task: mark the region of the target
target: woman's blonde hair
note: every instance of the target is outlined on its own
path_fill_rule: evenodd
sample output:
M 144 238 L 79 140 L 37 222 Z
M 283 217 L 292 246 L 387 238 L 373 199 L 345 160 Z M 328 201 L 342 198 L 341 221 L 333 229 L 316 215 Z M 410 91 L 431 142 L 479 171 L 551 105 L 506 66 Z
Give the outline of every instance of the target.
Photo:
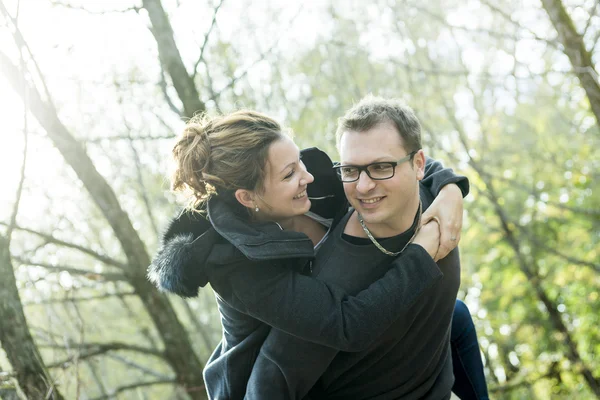
M 175 163 L 175 168 L 171 178 L 171 189 L 176 192 L 192 192 L 189 207 L 195 209 L 214 194 L 229 190 L 234 191 L 238 189 L 259 190 L 263 188 L 268 151 L 271 144 L 286 135 L 278 122 L 263 114 L 249 110 L 240 110 L 227 115 L 211 117 L 205 114 L 198 115 L 189 120 L 174 146 L 172 153 Z

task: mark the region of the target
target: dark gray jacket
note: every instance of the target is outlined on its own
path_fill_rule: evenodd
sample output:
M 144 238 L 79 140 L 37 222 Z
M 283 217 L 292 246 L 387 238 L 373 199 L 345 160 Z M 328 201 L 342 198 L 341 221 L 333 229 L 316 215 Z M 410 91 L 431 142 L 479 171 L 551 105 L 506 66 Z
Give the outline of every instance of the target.
M 208 220 L 195 213 L 183 213 L 173 220 L 163 238 L 163 244 L 149 268 L 149 278 L 162 289 L 183 296 L 196 296 L 198 288 L 210 283 L 215 292 L 223 326 L 223 339 L 207 363 L 204 373 L 209 398 L 239 399 L 244 397 L 247 382 L 256 357 L 271 326 L 308 341 L 346 351 L 360 351 L 369 347 L 382 332 L 392 325 L 407 304 L 411 304 L 419 293 L 406 288 L 406 273 L 410 271 L 412 281 L 422 282 L 427 287 L 443 277 L 434 261 L 424 265 L 420 259 L 426 253 L 419 245 L 410 246 L 401 258 L 402 262 L 365 290 L 352 297 L 335 283 L 326 283 L 309 276 L 314 253 L 312 242 L 302 233 L 282 230 L 276 223 L 249 223 L 245 209 L 229 193 L 211 198 L 207 208 Z M 347 209 L 342 186 L 333 173 L 331 160 L 318 149 L 303 150 L 303 160 L 316 182 L 308 186 L 308 194 L 312 201 L 311 211 L 335 220 L 341 218 Z M 422 185 L 436 195 L 441 187 L 449 183 L 457 183 L 466 195 L 469 181 L 429 159 Z

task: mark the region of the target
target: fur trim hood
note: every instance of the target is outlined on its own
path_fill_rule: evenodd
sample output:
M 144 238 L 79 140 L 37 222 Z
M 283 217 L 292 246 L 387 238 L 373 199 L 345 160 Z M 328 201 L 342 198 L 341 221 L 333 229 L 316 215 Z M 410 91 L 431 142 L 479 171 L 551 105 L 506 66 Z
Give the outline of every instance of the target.
M 162 245 L 157 253 L 148 269 L 148 279 L 160 289 L 184 297 L 196 297 L 199 287 L 205 286 L 209 281 L 204 267 L 212 249 L 212 244 L 218 242 L 219 236 L 209 222 L 203 215 L 185 210 L 172 219 L 162 238 Z

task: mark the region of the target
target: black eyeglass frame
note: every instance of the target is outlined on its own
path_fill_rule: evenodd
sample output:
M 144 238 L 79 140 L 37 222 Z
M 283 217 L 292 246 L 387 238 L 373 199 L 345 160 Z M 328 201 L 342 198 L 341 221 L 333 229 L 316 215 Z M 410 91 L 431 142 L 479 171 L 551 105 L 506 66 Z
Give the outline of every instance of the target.
M 365 172 L 370 179 L 375 180 L 385 180 L 393 178 L 395 174 L 395 170 L 397 166 L 405 162 L 413 159 L 418 150 L 415 150 L 410 153 L 404 157 L 398 160 L 394 161 L 385 161 L 377 162 L 361 166 L 353 165 L 336 165 L 332 167 L 336 172 L 336 174 L 339 180 L 344 183 L 350 183 L 358 181 L 360 178 L 361 172 Z M 392 172 L 391 176 L 384 178 L 373 178 L 369 172 L 368 168 L 374 165 L 379 165 L 381 164 L 388 164 L 392 166 Z M 341 168 L 348 168 L 346 167 L 358 168 L 358 173 L 357 178 L 352 180 L 342 180 Z

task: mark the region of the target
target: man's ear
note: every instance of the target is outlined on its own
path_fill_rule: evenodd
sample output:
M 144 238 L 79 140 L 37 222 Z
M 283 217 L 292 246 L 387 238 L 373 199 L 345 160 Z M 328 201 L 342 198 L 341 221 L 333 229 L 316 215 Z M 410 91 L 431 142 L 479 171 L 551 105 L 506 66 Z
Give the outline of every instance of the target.
M 424 151 L 421 149 L 416 152 L 413 158 L 413 168 L 415 168 L 416 172 L 417 180 L 420 180 L 419 181 L 423 179 L 425 174 L 424 171 L 426 162 L 425 157 Z
M 252 209 L 254 209 L 256 206 L 254 199 L 254 192 L 246 189 L 237 189 L 235 192 L 235 197 L 239 203 L 243 205 L 245 207 Z

